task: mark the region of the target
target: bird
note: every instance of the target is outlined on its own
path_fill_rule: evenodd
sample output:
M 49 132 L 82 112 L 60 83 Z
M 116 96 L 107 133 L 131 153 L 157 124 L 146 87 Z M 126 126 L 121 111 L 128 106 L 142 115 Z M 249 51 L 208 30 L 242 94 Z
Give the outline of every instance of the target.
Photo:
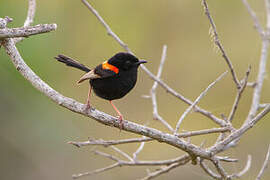
M 123 98 L 127 94 L 133 89 L 137 81 L 138 67 L 142 64 L 148 62 L 144 60 L 140 60 L 136 57 L 130 53 L 124 52 L 119 52 L 114 55 L 110 58 L 102 63 L 98 65 L 92 70 L 75 60 L 71 58 L 61 54 L 55 57 L 56 60 L 67 65 L 68 66 L 76 68 L 81 70 L 86 73 L 79 79 L 77 83 L 80 84 L 86 80 L 89 80 L 90 85 L 87 98 L 86 105 L 86 110 L 91 109 L 90 99 L 91 93 L 93 88 L 95 95 L 101 98 L 109 101 L 113 108 L 117 112 L 121 130 L 123 127 L 123 116 L 121 112 L 117 108 L 112 101 Z

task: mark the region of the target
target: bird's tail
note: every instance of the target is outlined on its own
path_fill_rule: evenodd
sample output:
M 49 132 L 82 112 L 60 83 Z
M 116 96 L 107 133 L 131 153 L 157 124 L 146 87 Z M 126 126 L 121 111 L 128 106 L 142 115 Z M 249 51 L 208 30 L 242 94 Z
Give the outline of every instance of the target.
M 59 55 L 54 58 L 58 60 L 58 61 L 63 63 L 67 65 L 68 66 L 74 67 L 83 71 L 88 72 L 90 71 L 90 69 L 76 61 L 66 56 L 62 55 Z

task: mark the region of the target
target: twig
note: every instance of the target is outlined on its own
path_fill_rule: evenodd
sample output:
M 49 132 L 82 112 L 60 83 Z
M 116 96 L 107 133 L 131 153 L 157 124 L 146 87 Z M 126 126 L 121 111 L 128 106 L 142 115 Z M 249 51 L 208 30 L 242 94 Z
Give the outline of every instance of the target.
M 200 158 L 200 162 L 199 160 L 201 168 L 210 176 L 214 178 L 215 179 L 220 180 L 223 178 L 221 176 L 215 173 L 205 164 L 203 159 Z
M 222 54 L 222 56 L 225 60 L 229 68 L 234 82 L 235 82 L 237 89 L 240 89 L 241 87 L 241 85 L 234 70 L 233 66 L 222 45 L 219 39 L 219 37 L 216 28 L 215 24 L 210 14 L 206 0 L 202 0 L 203 5 L 205 10 L 205 13 L 208 18 L 210 22 L 210 24 L 214 34 L 214 41 L 216 45 L 217 45 L 220 50 Z
M 133 154 L 133 161 L 137 161 L 137 157 L 139 153 L 143 150 L 145 143 L 146 142 L 141 142 L 139 147 L 138 148 Z
M 187 115 L 194 107 L 194 106 L 198 104 L 202 97 L 204 97 L 211 88 L 219 81 L 228 73 L 226 72 L 225 72 L 222 74 L 213 82 L 199 95 L 193 103 L 193 104 L 188 107 L 182 115 L 178 121 L 175 129 L 174 134 L 176 135 L 178 131 L 183 120 Z
M 215 161 L 216 160 L 212 161 L 216 168 L 219 173 L 223 179 L 227 179 L 228 177 L 228 175 L 224 168 L 222 167 L 219 160 Z
M 223 151 L 226 146 L 227 145 L 237 139 L 239 139 L 240 136 L 244 134 L 247 130 L 251 128 L 263 118 L 266 114 L 270 112 L 270 105 L 269 105 L 265 107 L 257 116 L 247 123 L 246 123 L 239 129 L 235 131 L 227 137 L 227 138 L 220 142 L 215 145 L 208 150 L 214 154 L 215 154 L 219 152 Z
M 77 142 L 71 141 L 67 143 L 70 144 L 77 146 L 75 147 L 78 147 L 92 145 L 101 145 L 106 147 L 108 146 L 115 145 L 119 145 L 123 144 L 132 143 L 144 142 L 153 141 L 154 139 L 146 137 L 142 138 L 135 138 L 119 140 L 106 140 L 106 141 L 102 139 L 98 140 L 92 139 L 93 140 L 89 139 L 88 141 L 81 142 Z
M 223 128 L 217 128 L 207 129 L 195 131 L 190 131 L 178 134 L 175 134 L 180 138 L 184 138 L 193 136 L 202 135 L 214 133 L 218 133 L 230 131 L 230 128 L 226 127 L 221 127 Z
M 248 123 L 256 114 L 259 108 L 261 93 L 264 80 L 265 76 L 267 59 L 268 58 L 269 42 L 269 38 L 270 32 L 269 34 L 270 28 L 270 6 L 268 0 L 265 0 L 265 3 L 267 15 L 267 20 L 266 25 L 267 29 L 265 33 L 265 31 L 261 31 L 263 32 L 262 39 L 262 44 L 260 61 L 257 78 L 256 81 L 256 85 L 254 88 L 253 96 L 252 101 L 251 107 L 249 112 L 248 117 L 245 122 L 246 123 Z M 260 31 L 259 32 L 261 35 Z
M 158 84 L 155 80 L 153 84 L 153 85 L 150 91 L 150 95 L 152 100 L 153 112 L 153 118 L 160 121 L 169 131 L 174 132 L 174 129 L 159 115 L 157 105 L 156 92 L 157 86 L 158 88 Z M 164 44 L 163 48 L 161 60 L 157 75 L 156 77 L 159 79 L 160 79 L 164 64 L 164 63 L 166 59 L 167 50 L 167 46 L 165 45 Z
M 133 161 L 133 159 L 127 154 L 118 148 L 114 146 L 110 146 L 111 148 L 123 156 L 131 161 Z
M 243 176 L 247 171 L 248 173 L 249 168 L 250 170 L 252 158 L 251 155 L 248 155 L 248 157 L 246 165 L 243 169 L 243 171 L 242 169 L 239 173 L 231 175 L 230 177 L 233 178 L 239 178 Z
M 83 4 L 93 13 L 105 28 L 107 31 L 108 35 L 109 35 L 115 39 L 126 51 L 132 54 L 131 50 L 128 47 L 116 34 L 112 31 L 110 27 L 99 14 L 90 4 L 90 3 L 85 0 L 82 0 Z
M 107 171 L 116 167 L 119 167 L 120 166 L 119 163 L 115 163 L 106 167 L 94 170 L 89 172 L 77 174 L 72 175 L 72 178 L 75 179 L 86 176 L 88 176 L 100 173 Z
M 11 28 L 0 29 L 0 40 L 6 38 L 23 37 L 29 37 L 29 36 L 38 34 L 45 33 L 56 30 L 57 26 L 56 24 L 39 24 L 41 25 L 32 26 L 17 28 Z
M 174 90 L 161 80 L 158 78 L 148 70 L 145 66 L 141 66 L 142 69 L 147 73 L 149 77 L 155 81 L 169 93 L 174 96 L 181 100 L 185 103 L 189 105 L 191 105 L 195 102 L 193 102 Z M 198 112 L 212 120 L 216 123 L 223 127 L 227 126 L 228 124 L 223 120 L 217 117 L 210 112 L 201 108 L 198 106 L 194 106 L 194 111 L 197 112 Z
M 24 27 L 30 26 L 33 23 L 35 15 L 36 9 L 36 0 L 28 0 L 28 10 L 26 19 L 24 23 Z M 21 37 L 19 38 L 14 39 L 15 44 L 19 42 L 25 38 Z
M 259 33 L 261 36 L 262 37 L 264 36 L 264 32 L 263 28 L 259 22 L 258 18 L 257 18 L 256 14 L 252 9 L 249 4 L 247 0 L 242 0 L 243 3 L 246 7 L 248 11 L 248 12 L 250 15 L 254 23 L 254 25 L 256 29 Z
M 269 35 L 270 31 L 270 4 L 269 0 L 265 0 L 266 15 L 267 16 L 266 29 L 266 36 L 269 37 L 270 33 Z
M 270 146 L 269 144 L 268 150 L 266 155 L 265 160 L 261 169 L 256 179 L 256 180 L 260 180 L 264 172 L 268 166 L 268 165 L 270 158 Z
M 191 160 L 190 157 L 186 157 L 188 158 L 184 159 L 181 161 L 177 163 L 172 164 L 168 166 L 162 168 L 158 170 L 148 174 L 147 176 L 141 179 L 142 180 L 149 180 L 161 175 L 168 172 L 173 169 L 175 168 L 186 164 Z
M 228 121 L 231 122 L 232 122 L 233 119 L 236 111 L 238 107 L 238 105 L 240 101 L 242 94 L 244 91 L 246 87 L 247 83 L 251 68 L 251 66 L 249 66 L 248 70 L 247 70 L 245 78 L 244 77 L 243 82 L 240 89 L 237 90 L 237 94 L 233 105 L 232 108 L 232 109 L 228 118 Z

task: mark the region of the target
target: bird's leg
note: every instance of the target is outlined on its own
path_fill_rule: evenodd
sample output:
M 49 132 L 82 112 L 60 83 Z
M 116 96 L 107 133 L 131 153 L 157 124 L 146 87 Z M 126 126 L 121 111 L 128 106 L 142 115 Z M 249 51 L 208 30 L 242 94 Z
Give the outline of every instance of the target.
M 110 103 L 116 112 L 117 112 L 119 121 L 120 121 L 120 131 L 123 127 L 123 115 L 121 113 L 112 102 L 111 100 Z
M 90 104 L 90 100 L 92 87 L 91 84 L 89 88 L 88 95 L 86 105 L 86 110 L 90 109 L 91 105 Z

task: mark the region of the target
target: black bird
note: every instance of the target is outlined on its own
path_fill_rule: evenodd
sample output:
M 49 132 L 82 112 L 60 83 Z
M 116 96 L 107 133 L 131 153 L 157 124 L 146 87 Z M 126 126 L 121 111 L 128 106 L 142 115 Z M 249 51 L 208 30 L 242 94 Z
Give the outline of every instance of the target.
M 90 107 L 90 97 L 92 88 L 97 96 L 110 101 L 111 104 L 119 116 L 120 124 L 120 128 L 122 128 L 122 123 L 123 117 L 120 112 L 112 102 L 112 100 L 120 99 L 126 95 L 135 86 L 137 79 L 137 70 L 140 64 L 147 62 L 143 60 L 140 60 L 136 57 L 129 53 L 121 52 L 116 54 L 108 60 L 97 66 L 91 70 L 82 64 L 66 56 L 62 55 L 58 55 L 58 56 L 54 58 L 68 66 L 74 67 L 86 72 L 83 76 L 79 79 L 78 84 L 84 81 L 89 79 L 90 85 L 87 101 L 86 108 L 89 109 Z

